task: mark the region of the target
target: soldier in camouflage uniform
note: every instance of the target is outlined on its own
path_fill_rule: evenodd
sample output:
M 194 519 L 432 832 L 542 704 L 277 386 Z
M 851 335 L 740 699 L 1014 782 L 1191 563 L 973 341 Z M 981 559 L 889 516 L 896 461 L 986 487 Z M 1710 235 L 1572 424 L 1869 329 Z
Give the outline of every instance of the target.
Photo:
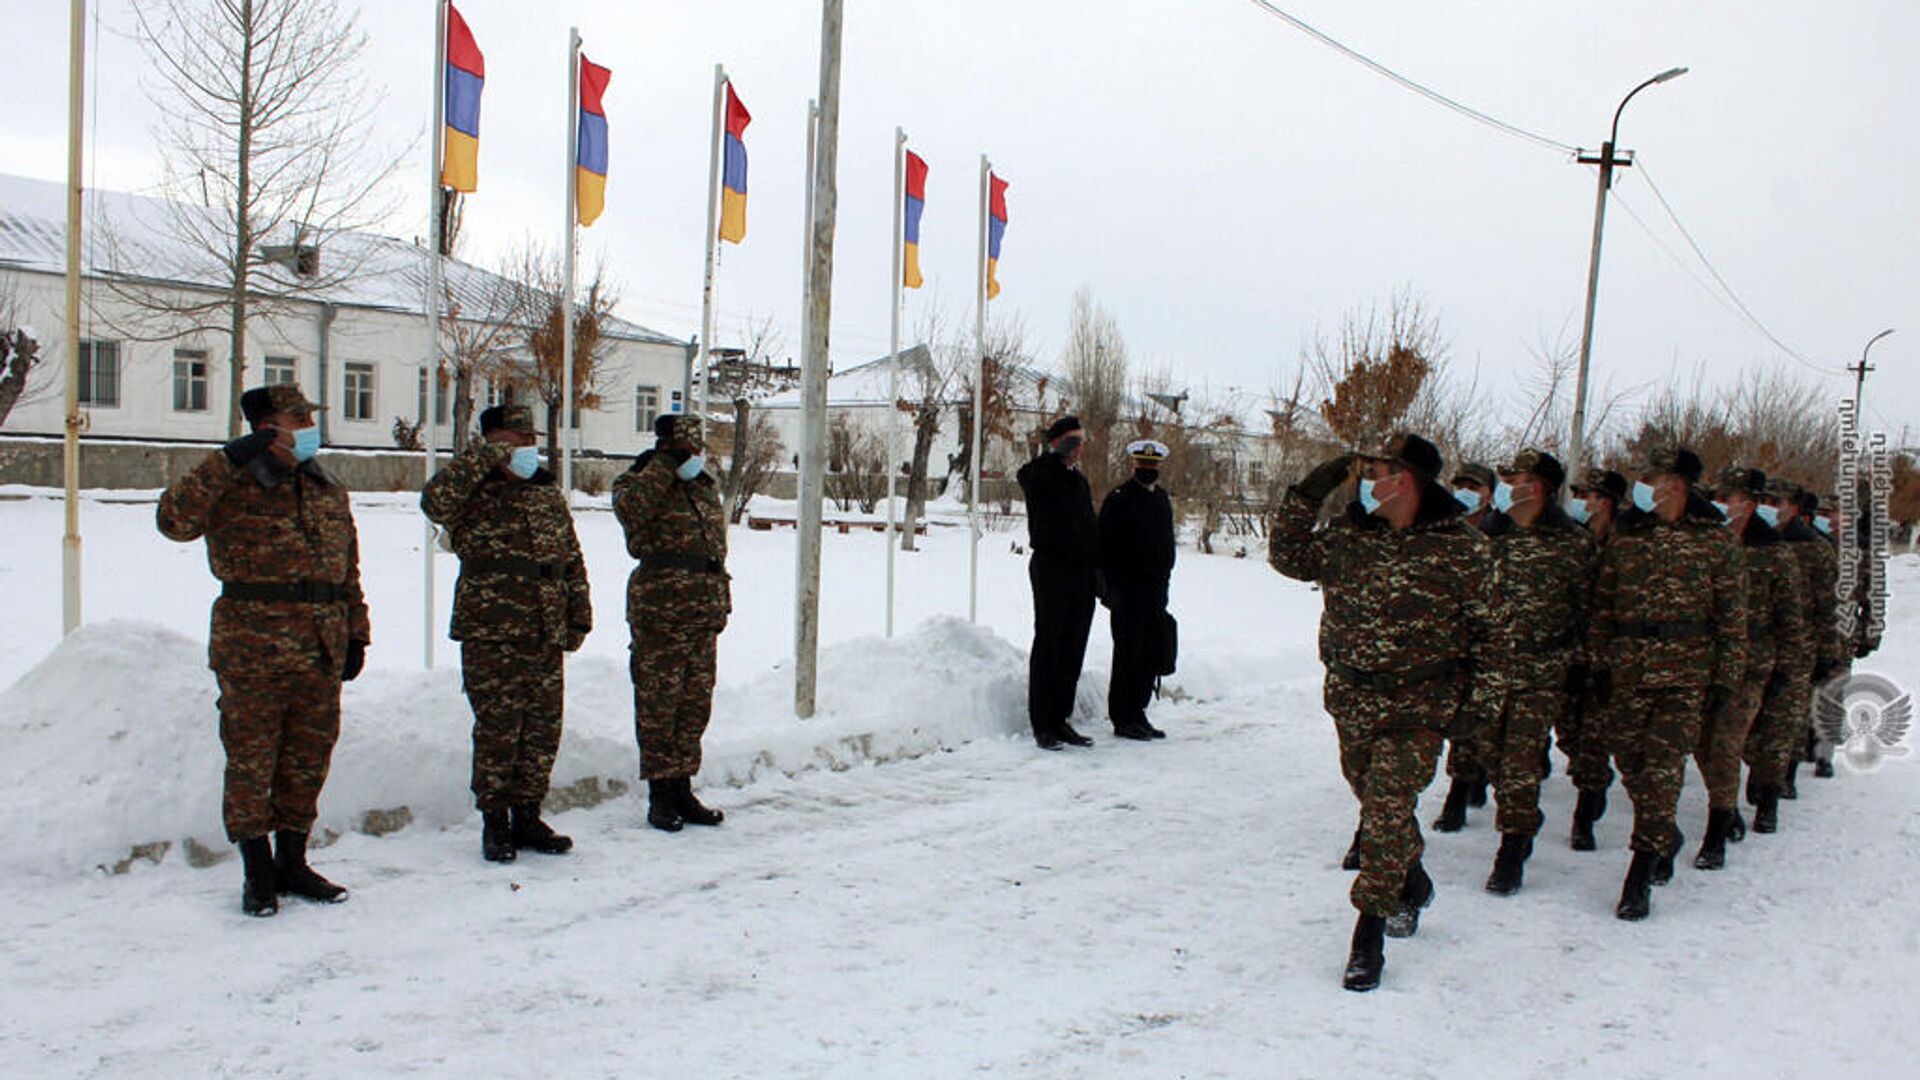
M 1805 649 L 1804 594 L 1797 565 L 1777 534 L 1755 511 L 1765 494 L 1766 475 L 1757 469 L 1730 467 L 1720 475 L 1718 508 L 1727 518 L 1731 534 L 1739 539 L 1745 559 L 1746 645 L 1744 676 L 1729 707 L 1706 717 L 1693 754 L 1709 793 L 1709 815 L 1703 842 L 1693 864 L 1699 869 L 1716 870 L 1724 867 L 1727 842 L 1743 839 L 1746 830 L 1737 810 L 1742 754 L 1763 704 L 1784 694 L 1788 678 L 1776 658 Z
M 1496 825 L 1503 837 L 1485 890 L 1509 896 L 1521 888 L 1524 865 L 1543 821 L 1538 800 L 1550 734 L 1568 707 L 1568 682 L 1582 654 L 1586 609 L 1594 575 L 1596 550 L 1592 536 L 1557 505 L 1565 468 L 1550 453 L 1525 448 L 1501 474 L 1492 512 L 1481 527 L 1488 538 L 1498 587 L 1494 611 L 1513 637 L 1513 655 L 1504 707 L 1484 729 L 1478 756 L 1491 768 L 1497 800 Z
M 1653 447 L 1639 468 L 1631 510 L 1620 516 L 1617 535 L 1603 552 L 1589 621 L 1588 650 L 1597 683 L 1596 699 L 1609 708 L 1609 741 L 1634 807 L 1633 858 L 1615 914 L 1626 920 L 1644 919 L 1650 912 L 1650 886 L 1671 880 L 1673 859 L 1685 841 L 1674 821 L 1688 755 L 1696 745 L 1703 719 L 1729 706 L 1744 675 L 1746 624 L 1743 556 L 1716 509 L 1694 489 L 1703 471 L 1699 457 L 1682 447 Z
M 709 721 L 715 680 L 716 641 L 731 612 L 725 516 L 712 477 L 705 472 L 704 431 L 698 418 L 670 413 L 658 419 L 656 448 L 641 455 L 613 485 L 614 511 L 625 531 L 628 551 L 638 562 L 628 582 L 627 616 L 631 631 L 631 665 L 641 772 L 649 787 L 648 823 L 667 832 L 679 831 L 684 824 L 718 825 L 724 816 L 696 800 L 690 785 L 701 764 L 701 739 Z
M 1607 811 L 1607 792 L 1614 778 L 1604 731 L 1605 708 L 1593 700 L 1590 666 L 1583 660 L 1576 663 L 1568 678 L 1569 703 L 1555 732 L 1558 745 L 1568 759 L 1568 774 L 1578 794 L 1571 825 L 1570 846 L 1575 851 L 1593 851 L 1597 845 L 1592 827 Z M 1612 470 L 1590 467 L 1570 490 L 1567 513 L 1586 527 L 1596 544 L 1595 570 L 1599 554 L 1614 536 L 1614 521 L 1627 502 L 1629 486 L 1624 476 Z
M 254 917 L 275 915 L 281 892 L 327 903 L 346 900 L 346 890 L 314 872 L 306 861 L 307 842 L 339 729 L 341 682 L 355 678 L 363 666 L 371 629 L 360 583 L 356 532 L 346 489 L 312 458 L 320 445 L 312 415 L 317 409 L 293 383 L 249 389 L 239 402 L 252 431 L 215 452 L 168 487 L 158 503 L 157 526 L 166 537 L 183 543 L 204 537 L 210 568 L 224 586 L 212 609 L 209 658 L 219 686 L 220 734 L 226 754 L 223 813 L 227 835 L 239 848 L 244 865 L 243 910 Z
M 1797 771 L 1812 734 L 1812 703 L 1820 688 L 1839 671 L 1845 648 L 1837 630 L 1838 603 L 1836 597 L 1838 566 L 1836 549 L 1812 528 L 1804 508 L 1805 492 L 1799 485 L 1778 476 L 1769 479 L 1767 505 L 1776 522 L 1775 526 L 1798 562 L 1807 594 L 1808 649 L 1801 666 L 1806 678 L 1789 689 L 1796 698 L 1798 720 L 1781 766 L 1784 771 L 1771 813 L 1763 806 L 1756 809 L 1756 831 L 1771 831 L 1777 816 L 1777 799 L 1797 799 Z M 1765 829 L 1760 828 L 1761 817 L 1767 818 Z
M 1441 813 L 1434 823 L 1434 829 L 1443 832 L 1457 832 L 1465 827 L 1468 807 L 1485 807 L 1490 780 L 1490 763 L 1482 759 L 1477 739 L 1454 739 L 1449 737 L 1446 755 L 1446 771 L 1450 782 Z M 1452 495 L 1464 508 L 1464 520 L 1476 529 L 1481 529 L 1493 510 L 1492 500 L 1497 482 L 1494 471 L 1484 464 L 1467 462 L 1460 465 L 1451 481 Z
M 1830 690 L 1843 686 L 1852 671 L 1852 661 L 1875 650 L 1879 643 L 1869 627 L 1870 607 L 1871 541 L 1867 531 L 1871 524 L 1864 518 L 1853 534 L 1859 539 L 1850 560 L 1855 568 L 1853 593 L 1842 600 L 1839 595 L 1840 561 L 1849 558 L 1840 550 L 1834 524 L 1839 505 L 1838 493 L 1830 493 L 1822 500 L 1808 490 L 1801 499 L 1802 517 L 1835 552 L 1835 633 L 1839 643 L 1835 664 L 1824 685 Z M 1835 775 L 1832 760 L 1833 745 L 1821 736 L 1816 722 L 1809 731 L 1809 756 L 1814 761 L 1816 778 L 1831 778 Z M 1860 490 L 1862 506 L 1871 498 L 1870 486 L 1862 483 Z M 1852 616 L 1844 624 L 1841 616 L 1843 611 Z M 1812 712 L 1817 716 L 1817 703 Z
M 1320 583 L 1324 606 L 1318 641 L 1327 672 L 1323 696 L 1338 733 L 1342 771 L 1360 804 L 1360 866 L 1350 897 L 1359 913 L 1344 983 L 1351 990 L 1370 990 L 1380 981 L 1384 935 L 1405 936 L 1417 930 L 1418 912 L 1432 898 L 1432 883 L 1420 863 L 1422 843 L 1415 813 L 1419 793 L 1432 781 L 1445 732 L 1471 731 L 1479 719 L 1497 714 L 1504 691 L 1504 631 L 1490 616 L 1487 600 L 1493 586 L 1485 538 L 1463 520 L 1463 509 L 1436 480 L 1442 464 L 1438 450 L 1417 435 L 1400 435 L 1362 457 L 1359 497 L 1323 528 L 1314 528 L 1322 501 L 1345 481 L 1357 457 L 1346 454 L 1321 464 L 1288 490 L 1269 520 L 1269 563 L 1287 577 Z
M 420 502 L 427 518 L 444 527 L 461 564 L 449 634 L 462 644 L 463 685 L 475 715 L 471 787 L 483 820 L 482 855 L 490 861 L 512 862 L 521 847 L 555 855 L 571 850 L 572 839 L 555 833 L 540 817 L 561 735 L 564 701 L 564 654 L 578 649 L 592 628 L 591 605 L 586 571 L 566 497 L 541 465 L 532 410 L 525 406 L 494 406 L 479 415 L 481 437 L 426 483 Z

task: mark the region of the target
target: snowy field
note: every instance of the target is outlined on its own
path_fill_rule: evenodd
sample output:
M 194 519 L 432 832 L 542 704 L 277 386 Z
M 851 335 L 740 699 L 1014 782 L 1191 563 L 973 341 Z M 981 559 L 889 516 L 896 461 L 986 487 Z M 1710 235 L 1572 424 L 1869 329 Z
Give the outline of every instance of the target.
M 1338 860 L 1354 824 L 1313 657 L 1318 596 L 1249 559 L 1183 553 L 1172 591 L 1184 638 L 1182 671 L 1151 715 L 1172 737 L 1145 746 L 1102 737 L 1107 631 L 1097 622 L 1079 702 L 1093 750 L 1046 755 L 1024 738 L 1025 570 L 1006 533 L 982 544 L 981 623 L 967 625 L 964 530 L 936 527 L 921 554 L 901 556 L 900 636 L 882 641 L 883 547 L 872 533 L 827 536 L 820 717 L 791 718 L 792 531 L 732 533 L 735 600 L 701 790 L 729 815 L 724 828 L 667 835 L 645 827 L 636 795 L 622 600 L 628 560 L 605 508 L 580 511 L 599 627 L 568 670 L 568 728 L 554 782 L 572 808 L 552 819 L 578 842 L 574 855 L 485 865 L 465 790 L 469 727 L 452 643 L 440 643 L 438 670 L 420 670 L 420 520 L 409 498 L 371 495 L 356 504 L 375 639 L 367 673 L 345 691 L 344 729 L 319 828 L 339 835 L 314 864 L 354 890 L 345 907 L 288 904 L 270 921 L 238 913 L 239 870 L 220 840 L 215 693 L 203 652 L 212 583 L 201 547 L 165 542 L 137 495 L 98 495 L 84 507 L 87 629 L 60 642 L 58 500 L 0 489 L 0 907 L 0 1076 L 1021 1077 L 1560 1076 L 1911 1076 L 1920 1043 L 1908 1003 L 1920 965 L 1920 761 L 1802 783 L 1777 835 L 1748 837 L 1718 875 L 1691 870 L 1705 796 L 1693 775 L 1681 804 L 1689 855 L 1643 925 L 1614 920 L 1630 812 L 1617 786 L 1594 854 L 1564 846 L 1573 793 L 1558 766 L 1546 789 L 1547 825 L 1518 897 L 1481 891 L 1497 840 L 1485 810 L 1460 835 L 1427 837 L 1438 897 L 1413 941 L 1389 941 L 1384 986 L 1368 996 L 1338 986 L 1353 916 Z M 1920 560 L 1895 566 L 1894 627 L 1867 668 L 1918 685 Z M 442 627 L 457 564 L 438 560 Z

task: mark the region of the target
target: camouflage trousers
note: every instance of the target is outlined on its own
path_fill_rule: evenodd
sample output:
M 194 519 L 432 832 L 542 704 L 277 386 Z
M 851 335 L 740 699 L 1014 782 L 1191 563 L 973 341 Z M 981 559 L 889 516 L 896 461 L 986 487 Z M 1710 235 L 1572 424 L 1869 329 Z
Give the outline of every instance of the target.
M 1686 758 L 1696 744 L 1703 721 L 1704 687 L 1616 689 L 1609 720 L 1612 751 L 1635 811 L 1630 849 L 1665 855 L 1677 850 L 1682 840 L 1675 819 L 1684 777 Z
M 1566 694 L 1558 686 L 1550 688 L 1518 688 L 1509 693 L 1503 712 L 1483 729 L 1478 758 L 1488 764 L 1497 799 L 1496 827 L 1502 834 L 1537 835 L 1544 820 L 1538 805 L 1543 774 L 1542 765 L 1553 727 L 1566 710 Z
M 560 646 L 540 643 L 467 641 L 462 643 L 462 683 L 474 714 L 471 787 L 479 810 L 488 811 L 543 802 L 562 735 L 564 699 L 564 653 Z
M 1583 697 L 1570 698 L 1555 726 L 1556 743 L 1568 760 L 1567 772 L 1576 789 L 1584 793 L 1603 793 L 1612 785 L 1615 775 L 1611 764 L 1604 728 L 1605 710 Z
M 1457 695 L 1440 694 L 1449 699 L 1444 708 L 1433 694 L 1441 684 L 1430 684 L 1386 692 L 1357 688 L 1329 674 L 1324 687 L 1324 702 L 1337 727 L 1342 772 L 1360 805 L 1360 870 L 1349 894 L 1353 906 L 1364 914 L 1386 916 L 1397 912 L 1408 872 L 1425 850 L 1416 815 L 1418 796 L 1434 779 L 1443 740 L 1438 728 L 1447 721 Z
M 340 731 L 340 680 L 318 656 L 274 675 L 218 675 L 220 732 L 226 758 L 222 814 L 228 839 L 236 843 L 278 830 L 310 832 L 317 814 L 317 801 L 329 770 L 330 759 Z
M 1769 698 L 1763 693 L 1757 715 L 1745 740 L 1744 757 L 1758 784 L 1777 788 L 1784 785 L 1790 764 L 1801 749 L 1812 706 L 1811 688 L 1804 669 L 1788 679 L 1784 688 Z
M 1750 731 L 1761 708 L 1766 681 L 1764 677 L 1746 680 L 1727 707 L 1718 714 L 1705 717 L 1693 754 L 1708 791 L 1710 810 L 1735 810 L 1738 805 L 1742 756 Z
M 634 687 L 635 724 L 642 780 L 674 779 L 696 775 L 701 765 L 701 741 L 709 722 L 716 675 L 716 630 L 650 623 L 632 630 L 630 670 Z

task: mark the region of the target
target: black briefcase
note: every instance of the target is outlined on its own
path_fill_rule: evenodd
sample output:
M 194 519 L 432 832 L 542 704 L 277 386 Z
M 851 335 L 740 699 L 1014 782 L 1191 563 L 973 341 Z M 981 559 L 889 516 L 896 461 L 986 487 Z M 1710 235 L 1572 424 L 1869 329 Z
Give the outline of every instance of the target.
M 1158 622 L 1158 647 L 1154 654 L 1156 661 L 1156 675 L 1167 676 L 1175 673 L 1177 665 L 1178 651 L 1178 629 L 1177 620 L 1168 612 L 1161 612 Z

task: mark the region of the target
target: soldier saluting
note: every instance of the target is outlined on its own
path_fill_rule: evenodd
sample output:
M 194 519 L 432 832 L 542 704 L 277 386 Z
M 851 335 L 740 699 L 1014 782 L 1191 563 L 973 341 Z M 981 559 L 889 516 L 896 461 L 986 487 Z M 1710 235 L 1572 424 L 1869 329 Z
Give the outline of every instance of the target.
M 341 683 L 359 675 L 371 630 L 359 578 L 357 536 L 346 489 L 313 459 L 321 443 L 311 415 L 318 410 L 293 383 L 249 389 L 239 403 L 253 431 L 231 442 L 172 483 L 160 497 L 156 525 L 166 537 L 183 543 L 204 537 L 210 569 L 224 585 L 212 608 L 209 661 L 219 684 L 220 735 L 227 759 L 222 812 L 227 836 L 240 849 L 244 871 L 242 908 L 250 916 L 274 916 L 281 892 L 328 903 L 346 900 L 347 891 L 309 868 L 305 850 L 338 733 Z
M 541 464 L 531 408 L 495 405 L 480 413 L 481 440 L 468 447 L 425 485 L 420 504 L 429 519 L 445 527 L 461 563 L 449 636 L 462 643 L 463 684 L 475 716 L 471 787 L 483 819 L 482 851 L 488 861 L 512 862 L 520 847 L 556 855 L 571 850 L 572 839 L 555 833 L 540 817 L 561 735 L 564 700 L 564 653 L 578 650 L 592 627 L 591 603 L 585 567 L 566 498 Z
M 1491 575 L 1486 539 L 1463 519 L 1463 507 L 1436 480 L 1443 462 L 1435 446 L 1417 435 L 1403 434 L 1362 455 L 1342 455 L 1319 465 L 1287 492 L 1269 521 L 1269 562 L 1286 577 L 1321 583 L 1324 607 L 1318 640 L 1325 668 L 1324 702 L 1337 727 L 1342 771 L 1360 804 L 1359 873 L 1350 895 L 1358 915 L 1343 985 L 1361 992 L 1378 986 L 1383 966 L 1383 936 L 1409 936 L 1417 929 L 1419 909 L 1432 900 L 1433 884 L 1421 865 L 1422 840 L 1414 814 L 1419 793 L 1432 781 L 1445 732 L 1467 733 L 1480 718 L 1497 714 L 1504 691 L 1504 630 L 1491 619 L 1486 601 Z M 1347 477 L 1357 459 L 1361 465 L 1358 498 L 1321 530 L 1314 528 L 1320 505 Z

